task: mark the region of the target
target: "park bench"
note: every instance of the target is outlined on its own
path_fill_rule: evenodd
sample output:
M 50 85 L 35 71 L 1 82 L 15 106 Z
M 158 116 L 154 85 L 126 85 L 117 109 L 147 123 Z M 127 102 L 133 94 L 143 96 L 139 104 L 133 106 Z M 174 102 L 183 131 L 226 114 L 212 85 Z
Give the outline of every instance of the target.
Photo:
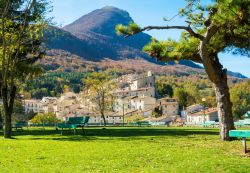
M 239 127 L 245 126 L 244 121 L 243 122 L 241 121 L 237 121 L 239 122 L 234 122 L 234 126 Z
M 76 130 L 79 126 L 80 127 L 82 128 L 82 132 L 85 134 L 84 128 L 88 122 L 90 117 L 85 116 L 87 117 L 71 117 L 64 123 L 57 124 L 59 125 L 56 127 L 61 128 L 61 134 L 63 133 L 63 129 L 73 129 L 74 131 L 74 135 L 76 134 Z
M 161 126 L 167 124 L 164 122 L 151 122 L 149 123 L 153 126 Z
M 242 138 L 243 150 L 243 152 L 245 155 L 247 151 L 246 138 L 250 138 L 250 130 L 230 130 L 229 132 L 229 136 L 231 137 Z
M 138 126 L 151 126 L 151 124 L 147 121 L 140 121 L 136 122 Z
M 28 123 L 23 121 L 18 121 L 20 122 L 16 122 L 13 126 L 12 124 L 12 128 L 15 128 L 16 130 L 21 129 L 24 127 L 28 127 Z
M 128 125 L 131 126 L 138 126 L 137 122 L 129 122 Z
M 207 121 L 203 123 L 202 122 L 203 127 L 210 127 L 210 126 L 214 127 L 219 123 L 217 123 L 214 121 Z
M 244 125 L 249 126 L 250 124 L 250 118 L 248 118 L 244 120 Z

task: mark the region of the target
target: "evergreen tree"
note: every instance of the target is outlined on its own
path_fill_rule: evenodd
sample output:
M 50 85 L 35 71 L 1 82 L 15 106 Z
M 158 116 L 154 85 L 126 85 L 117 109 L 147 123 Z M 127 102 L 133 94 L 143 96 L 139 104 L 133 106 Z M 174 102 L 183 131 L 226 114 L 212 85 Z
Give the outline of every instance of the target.
M 122 34 L 127 37 L 145 31 L 156 29 L 160 30 L 175 29 L 180 29 L 184 31 L 180 40 L 176 41 L 169 39 L 165 41 L 157 41 L 153 39 L 152 42 L 145 46 L 144 49 L 150 56 L 155 57 L 159 60 L 163 61 L 187 59 L 198 63 L 202 63 L 209 78 L 213 83 L 214 85 L 216 95 L 218 112 L 220 120 L 220 136 L 222 140 L 230 140 L 228 131 L 234 129 L 232 110 L 232 103 L 230 100 L 229 88 L 227 82 L 227 70 L 222 65 L 219 60 L 218 55 L 221 52 L 230 52 L 237 54 L 246 55 L 250 58 L 250 44 L 249 40 L 250 36 L 250 0 L 216 0 L 213 4 L 205 6 L 200 5 L 200 0 L 187 0 L 187 6 L 183 9 L 180 10 L 179 15 L 184 16 L 187 26 L 149 26 L 142 28 L 134 23 L 130 23 L 129 26 L 117 25 L 116 29 L 118 34 Z

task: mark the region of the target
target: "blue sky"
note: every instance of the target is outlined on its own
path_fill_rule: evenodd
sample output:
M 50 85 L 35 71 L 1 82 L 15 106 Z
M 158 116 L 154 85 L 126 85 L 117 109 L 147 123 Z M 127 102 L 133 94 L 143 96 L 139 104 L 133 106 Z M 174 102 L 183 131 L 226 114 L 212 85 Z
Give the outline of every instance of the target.
M 185 0 L 52 0 L 53 11 L 50 16 L 54 17 L 54 22 L 58 25 L 64 26 L 72 22 L 82 16 L 96 9 L 101 8 L 108 5 L 117 7 L 124 10 L 128 11 L 135 22 L 142 26 L 153 25 L 183 25 L 185 24 L 182 18 L 177 17 L 170 22 L 163 21 L 163 17 L 170 18 L 177 14 L 179 9 L 185 5 Z M 222 65 L 232 71 L 239 72 L 246 76 L 250 77 L 250 58 L 247 57 L 235 56 L 228 54 L 220 54 L 220 58 Z M 159 40 L 161 40 L 169 38 L 178 39 L 181 31 L 177 30 L 167 30 L 163 31 L 151 31 L 147 33 L 153 36 Z M 205 2 L 210 0 L 202 0 Z

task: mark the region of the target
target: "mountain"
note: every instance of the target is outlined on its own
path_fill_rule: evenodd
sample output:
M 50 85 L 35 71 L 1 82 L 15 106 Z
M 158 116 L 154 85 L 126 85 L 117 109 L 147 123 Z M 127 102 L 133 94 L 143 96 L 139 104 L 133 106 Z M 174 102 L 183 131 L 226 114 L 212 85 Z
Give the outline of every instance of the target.
M 126 25 L 133 21 L 128 12 L 114 7 L 106 6 L 106 7 L 99 9 L 93 11 L 88 14 L 83 16 L 72 23 L 62 28 L 51 27 L 51 30 L 47 34 L 49 39 L 47 41 L 47 47 L 50 49 L 57 49 L 67 51 L 71 53 L 81 57 L 87 60 L 96 61 L 100 61 L 105 58 L 109 58 L 115 60 L 132 59 L 136 59 L 141 58 L 159 64 L 166 64 L 161 62 L 157 62 L 155 59 L 150 57 L 141 50 L 145 45 L 151 41 L 151 36 L 147 34 L 143 33 L 138 34 L 132 37 L 126 38 L 122 36 L 118 36 L 115 31 L 115 26 L 118 24 L 122 24 Z M 192 67 L 201 68 L 194 63 L 190 61 L 183 61 L 183 60 L 178 63 L 186 65 L 187 64 Z M 169 62 L 169 64 L 174 64 L 174 62 Z
M 106 6 L 106 7 L 99 9 L 93 11 L 83 16 L 72 23 L 62 28 L 55 27 L 51 27 L 49 31 L 46 33 L 47 35 L 46 45 L 49 50 L 56 50 L 57 52 L 64 51 L 68 52 L 69 54 L 78 56 L 85 60 L 90 61 L 95 61 L 100 62 L 106 58 L 114 60 L 139 59 L 143 59 L 153 63 L 161 65 L 167 64 L 162 62 L 157 62 L 155 59 L 150 57 L 141 50 L 145 45 L 151 41 L 151 36 L 147 34 L 143 33 L 138 34 L 132 37 L 126 38 L 119 36 L 115 33 L 115 26 L 118 24 L 122 24 L 126 25 L 133 21 L 128 12 L 111 6 Z M 202 67 L 198 65 L 191 61 L 181 60 L 178 65 L 185 65 L 193 68 L 197 68 L 201 69 Z M 168 62 L 167 65 L 174 65 L 176 62 Z M 230 73 L 230 75 L 234 75 L 234 73 Z M 241 75 L 235 74 L 239 77 Z
M 47 45 L 49 49 L 59 49 L 66 50 L 72 53 L 82 57 L 88 60 L 100 61 L 104 58 L 110 58 L 116 60 L 128 58 L 141 58 L 150 59 L 147 55 L 141 51 L 144 45 L 150 42 L 152 36 L 142 33 L 130 38 L 126 39 L 121 36 L 117 36 L 115 32 L 115 26 L 120 23 L 127 24 L 133 21 L 127 12 L 113 7 L 104 7 L 104 8 L 96 10 L 88 14 L 83 16 L 74 22 L 68 25 L 63 28 L 53 28 L 52 34 L 50 30 L 50 38 Z M 54 33 L 57 37 L 52 37 Z M 67 44 L 66 41 L 70 41 Z

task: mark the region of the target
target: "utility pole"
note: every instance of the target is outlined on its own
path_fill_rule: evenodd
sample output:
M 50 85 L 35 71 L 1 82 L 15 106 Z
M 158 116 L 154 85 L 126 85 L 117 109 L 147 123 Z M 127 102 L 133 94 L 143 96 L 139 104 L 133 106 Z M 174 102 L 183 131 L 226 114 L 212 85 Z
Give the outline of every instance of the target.
M 206 98 L 202 98 L 203 106 L 203 123 L 205 126 L 205 115 L 206 117 L 205 110 L 205 106 Z

